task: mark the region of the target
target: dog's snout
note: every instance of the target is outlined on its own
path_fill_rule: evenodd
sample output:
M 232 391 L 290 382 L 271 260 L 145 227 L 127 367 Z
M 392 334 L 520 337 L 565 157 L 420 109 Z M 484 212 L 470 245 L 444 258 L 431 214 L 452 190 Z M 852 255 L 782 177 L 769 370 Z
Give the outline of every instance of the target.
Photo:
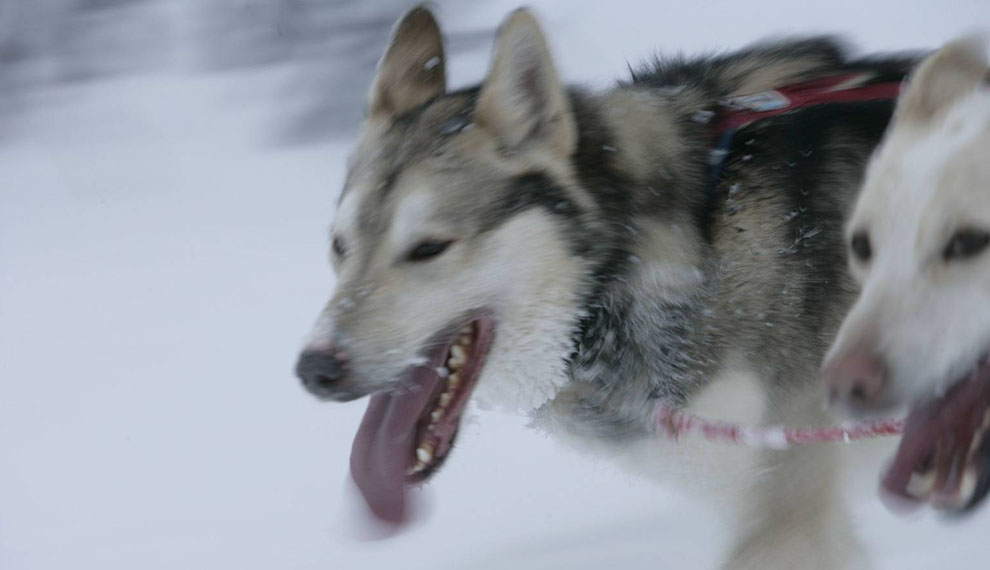
M 857 351 L 832 357 L 825 365 L 822 373 L 827 396 L 830 403 L 843 403 L 855 408 L 868 409 L 876 407 L 882 399 L 887 373 L 885 364 L 879 356 L 870 352 Z
M 314 395 L 322 399 L 347 399 L 342 388 L 348 372 L 348 365 L 346 357 L 338 350 L 318 350 L 308 349 L 301 354 L 296 366 L 296 373 L 307 389 Z

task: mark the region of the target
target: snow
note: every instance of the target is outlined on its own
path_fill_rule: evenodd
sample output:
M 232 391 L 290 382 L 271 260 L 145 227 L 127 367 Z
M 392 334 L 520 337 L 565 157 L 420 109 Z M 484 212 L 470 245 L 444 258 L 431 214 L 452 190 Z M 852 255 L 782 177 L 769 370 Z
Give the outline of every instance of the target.
M 717 511 L 566 450 L 524 426 L 524 419 L 476 411 L 446 469 L 422 493 L 424 519 L 406 532 L 387 540 L 370 540 L 346 474 L 350 443 L 366 403 L 321 404 L 305 393 L 291 372 L 300 342 L 331 291 L 327 231 L 349 146 L 343 139 L 304 146 L 272 146 L 267 135 L 283 79 L 277 70 L 208 74 L 177 67 L 95 83 L 81 83 L 35 94 L 40 103 L 18 121 L 18 135 L 0 147 L 0 518 L 0 568 L 7 570 L 93 569 L 560 568 L 714 568 L 726 546 Z M 543 18 L 564 77 L 602 86 L 654 50 L 695 52 L 739 46 L 770 34 L 839 29 L 870 51 L 933 46 L 990 20 L 990 6 L 983 0 L 942 3 L 867 2 L 612 2 L 530 1 Z M 921 569 L 976 562 L 989 553 L 990 507 L 965 520 L 948 522 L 926 513 L 903 519 L 888 513 L 871 492 L 885 451 L 876 452 L 857 501 L 858 522 L 881 569 Z M 445 6 L 441 13 L 445 25 L 459 31 L 492 28 L 512 5 L 502 1 Z M 488 62 L 487 52 L 454 53 L 448 66 L 456 85 L 479 79 Z

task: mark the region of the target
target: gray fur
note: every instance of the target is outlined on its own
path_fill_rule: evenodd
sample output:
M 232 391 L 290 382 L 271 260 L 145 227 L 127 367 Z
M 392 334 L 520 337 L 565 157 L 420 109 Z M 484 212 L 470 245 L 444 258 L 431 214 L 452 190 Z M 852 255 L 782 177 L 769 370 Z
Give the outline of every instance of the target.
M 442 94 L 386 122 L 370 118 L 352 160 L 342 200 L 356 200 L 357 223 L 334 234 L 351 248 L 345 259 L 337 259 L 339 282 L 327 329 L 354 354 L 356 375 L 366 377 L 369 393 L 402 369 L 384 354 L 391 345 L 420 346 L 437 331 L 409 332 L 387 318 L 396 308 L 386 289 L 422 276 L 387 249 L 401 202 L 427 186 L 444 199 L 429 215 L 460 228 L 458 244 L 467 261 L 504 227 L 535 211 L 567 245 L 544 269 L 548 279 L 562 263 L 579 267 L 569 286 L 580 300 L 572 315 L 571 352 L 544 356 L 562 359 L 567 383 L 531 414 L 536 426 L 617 453 L 656 436 L 651 414 L 659 400 L 687 406 L 720 375 L 740 365 L 762 382 L 763 423 L 824 424 L 817 384 L 818 365 L 856 291 L 846 274 L 842 227 L 866 162 L 893 111 L 891 102 L 824 106 L 763 121 L 738 131 L 720 178 L 712 179 L 708 162 L 715 134 L 707 120 L 725 97 L 762 91 L 830 73 L 866 70 L 885 80 L 903 78 L 914 59 L 854 60 L 830 38 L 777 41 L 719 57 L 655 61 L 604 94 L 573 88 L 556 93 L 555 75 L 534 19 L 525 12 L 515 12 L 504 26 L 493 69 L 502 61 L 545 61 L 537 82 L 522 86 L 522 102 L 510 103 L 491 95 L 511 91 L 512 85 L 491 88 L 491 82 L 529 77 L 524 73 L 492 76 L 480 87 Z M 837 531 L 830 474 L 836 470 L 832 449 L 760 455 L 753 496 L 730 566 L 734 568 L 854 567 L 856 547 L 847 527 Z M 802 530 L 852 542 L 847 551 L 826 545 L 803 544 L 808 538 L 781 521 L 807 520 Z M 478 100 L 497 107 L 516 104 L 537 109 L 527 124 L 512 107 L 484 111 L 486 121 L 510 121 L 509 126 L 478 123 Z M 807 565 L 795 565 L 794 552 L 815 551 Z M 794 543 L 772 546 L 775 532 Z M 358 300 L 353 295 L 361 286 L 372 292 Z M 340 311 L 341 298 L 351 303 Z

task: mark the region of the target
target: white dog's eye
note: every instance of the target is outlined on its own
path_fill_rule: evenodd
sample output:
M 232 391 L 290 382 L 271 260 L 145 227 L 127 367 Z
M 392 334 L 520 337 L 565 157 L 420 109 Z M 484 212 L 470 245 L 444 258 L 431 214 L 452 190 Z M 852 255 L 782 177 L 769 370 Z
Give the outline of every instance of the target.
M 407 257 L 408 261 L 416 262 L 425 261 L 441 254 L 453 243 L 453 240 L 444 240 L 431 239 L 423 241 L 410 251 Z
M 860 262 L 865 263 L 869 261 L 872 255 L 872 247 L 868 235 L 862 231 L 858 231 L 852 237 L 850 243 L 850 249 L 856 259 Z
M 946 261 L 964 259 L 976 256 L 984 251 L 990 243 L 990 233 L 982 230 L 967 228 L 956 232 L 951 238 L 945 248 L 943 256 Z

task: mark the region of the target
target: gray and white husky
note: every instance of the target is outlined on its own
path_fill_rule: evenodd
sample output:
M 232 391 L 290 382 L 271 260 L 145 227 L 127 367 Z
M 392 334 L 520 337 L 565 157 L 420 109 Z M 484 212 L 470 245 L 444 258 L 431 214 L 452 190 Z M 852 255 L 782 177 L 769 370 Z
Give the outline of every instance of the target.
M 898 104 L 893 124 L 869 166 L 862 190 L 847 228 L 851 271 L 862 285 L 862 293 L 844 322 L 824 367 L 824 378 L 835 405 L 863 414 L 911 403 L 912 407 L 897 456 L 884 476 L 884 487 L 896 496 L 932 502 L 938 508 L 955 510 L 975 507 L 990 491 L 990 347 L 990 69 L 986 43 L 973 36 L 949 44 L 918 66 Z
M 306 387 L 321 399 L 341 401 L 372 395 L 351 452 L 351 472 L 372 511 L 383 520 L 402 521 L 409 487 L 426 481 L 450 454 L 467 403 L 528 414 L 536 425 L 580 449 L 611 457 L 651 477 L 679 471 L 704 491 L 723 491 L 725 516 L 738 535 L 727 568 L 863 568 L 860 549 L 835 493 L 837 449 L 825 446 L 773 452 L 665 440 L 654 425 L 653 412 L 659 401 L 733 421 L 798 425 L 827 423 L 818 382 L 820 361 L 857 289 L 846 274 L 842 221 L 858 189 L 865 163 L 893 112 L 890 101 L 815 106 L 754 123 L 738 131 L 716 176 L 709 165 L 714 134 L 710 119 L 723 100 L 852 70 L 900 81 L 912 64 L 906 59 L 852 61 L 829 39 L 766 43 L 734 54 L 693 60 L 657 60 L 604 94 L 563 86 L 539 26 L 529 11 L 514 11 L 501 26 L 488 75 L 478 87 L 447 91 L 443 39 L 432 13 L 415 7 L 398 22 L 371 89 L 366 119 L 350 163 L 332 230 L 332 262 L 337 275 L 336 290 L 314 327 L 296 368 Z

